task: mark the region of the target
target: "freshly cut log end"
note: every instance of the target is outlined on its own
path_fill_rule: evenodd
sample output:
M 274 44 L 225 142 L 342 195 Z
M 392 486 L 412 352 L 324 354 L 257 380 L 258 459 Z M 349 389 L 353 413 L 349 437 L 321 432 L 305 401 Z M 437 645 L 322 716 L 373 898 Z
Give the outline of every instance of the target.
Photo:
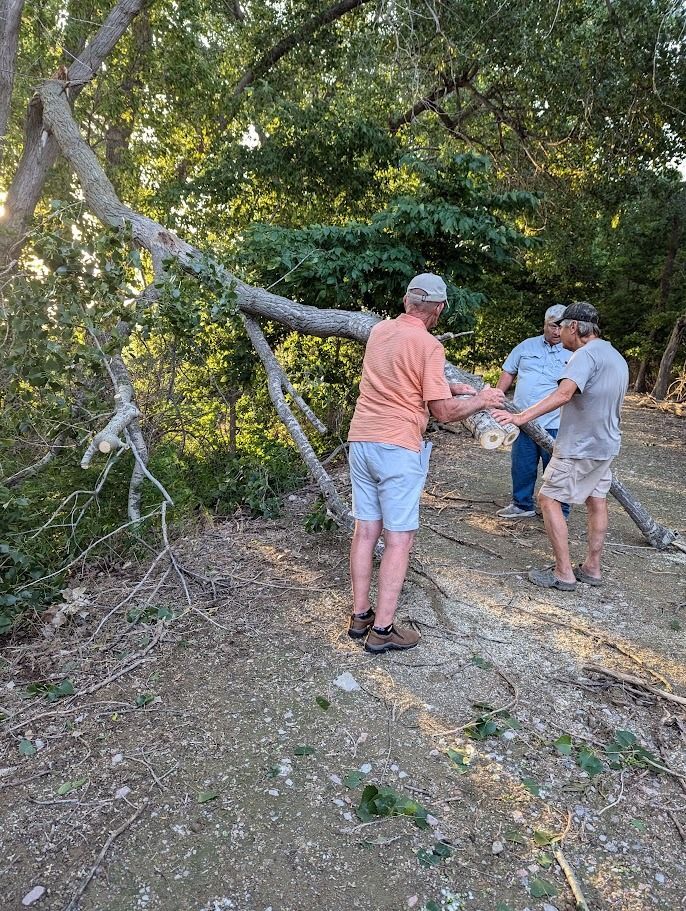
M 481 447 L 487 450 L 493 450 L 499 448 L 505 441 L 504 435 L 494 430 L 488 430 L 480 434 L 479 441 Z
M 505 433 L 503 444 L 507 446 L 511 446 L 519 436 L 520 432 L 519 428 L 511 424 L 502 425 L 502 428 Z
M 113 434 L 104 432 L 98 442 L 98 451 L 103 454 L 108 454 L 113 451 L 121 448 L 122 444 L 119 438 Z

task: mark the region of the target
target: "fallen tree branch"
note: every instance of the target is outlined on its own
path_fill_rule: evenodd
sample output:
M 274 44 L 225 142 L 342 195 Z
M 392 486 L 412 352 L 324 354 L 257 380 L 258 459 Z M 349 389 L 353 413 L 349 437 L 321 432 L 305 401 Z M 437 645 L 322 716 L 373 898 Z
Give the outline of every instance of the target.
M 90 871 L 82 881 L 69 902 L 64 911 L 76 911 L 80 900 L 96 873 L 100 865 L 116 839 L 132 825 L 136 822 L 148 805 L 148 798 L 144 798 L 142 802 L 133 815 L 128 818 L 119 828 L 111 832 L 98 855 L 96 862 Z
M 330 476 L 317 457 L 308 439 L 287 403 L 284 394 L 284 373 L 256 321 L 244 315 L 243 320 L 250 339 L 262 362 L 267 375 L 269 393 L 276 410 L 292 437 L 313 479 L 317 484 L 327 504 L 328 510 L 339 526 L 351 530 L 354 523 L 349 509 L 340 497 Z
M 648 692 L 664 700 L 686 706 L 686 698 L 654 686 L 635 676 L 592 664 L 584 666 L 583 670 L 588 673 L 599 675 L 624 683 Z
M 671 685 L 663 675 L 647 666 L 641 658 L 619 643 L 592 629 L 570 622 L 560 620 L 553 617 L 548 614 L 542 615 L 536 612 L 527 610 L 511 600 L 506 606 L 510 609 L 515 609 L 522 613 L 541 621 L 570 629 L 587 636 L 611 648 L 616 650 L 636 663 L 648 673 L 669 689 Z
M 553 850 L 553 854 L 567 881 L 576 903 L 578 911 L 590 911 L 589 907 L 577 878 L 569 863 L 560 848 L 556 847 Z
M 59 156 L 59 146 L 53 137 L 46 134 L 43 122 L 41 98 L 36 94 L 29 104 L 26 116 L 24 149 L 4 204 L 7 215 L 3 221 L 3 236 L 0 240 L 0 264 L 16 257 L 25 239 L 26 232 L 42 192 L 47 176 Z M 92 39 L 70 66 L 61 85 L 65 93 L 65 102 L 72 106 L 81 91 L 95 75 L 127 29 L 129 25 L 149 0 L 118 0 Z

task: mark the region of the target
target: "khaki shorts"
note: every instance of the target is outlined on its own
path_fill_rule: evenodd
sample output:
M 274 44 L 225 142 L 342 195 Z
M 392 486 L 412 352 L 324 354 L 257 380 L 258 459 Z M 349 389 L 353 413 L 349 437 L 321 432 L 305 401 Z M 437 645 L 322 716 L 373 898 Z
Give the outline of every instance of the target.
M 606 498 L 612 482 L 611 466 L 613 459 L 596 460 L 583 458 L 578 459 L 568 458 L 560 458 L 553 456 L 543 474 L 543 482 L 539 493 L 562 503 L 583 504 L 589 497 Z

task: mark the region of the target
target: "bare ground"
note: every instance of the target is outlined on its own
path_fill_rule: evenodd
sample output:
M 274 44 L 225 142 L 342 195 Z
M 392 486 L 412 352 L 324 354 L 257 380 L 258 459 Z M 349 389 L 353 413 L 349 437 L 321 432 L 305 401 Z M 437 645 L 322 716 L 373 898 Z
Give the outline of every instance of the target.
M 174 544 L 179 560 L 199 577 L 187 576 L 192 610 L 174 574 L 159 563 L 136 592 L 147 565 L 74 580 L 70 620 L 48 638 L 5 646 L 2 689 L 1 824 L 0 896 L 3 908 L 17 909 L 36 886 L 45 890 L 34 907 L 51 910 L 278 911 L 438 908 L 478 911 L 572 911 L 577 905 L 554 852 L 561 848 L 591 909 L 633 911 L 686 907 L 686 707 L 639 686 L 622 686 L 586 669 L 590 663 L 685 697 L 686 574 L 683 555 L 650 550 L 619 506 L 612 504 L 604 588 L 546 594 L 526 582 L 526 568 L 549 560 L 541 520 L 505 523 L 494 516 L 509 495 L 509 455 L 483 452 L 464 434 L 433 434 L 435 446 L 415 567 L 402 593 L 401 614 L 419 625 L 424 639 L 415 652 L 372 658 L 343 633 L 349 605 L 346 540 L 337 534 L 307 535 L 302 524 L 314 496 L 306 491 L 285 503 L 283 515 L 274 521 L 237 519 Z M 686 525 L 686 426 L 681 419 L 629 406 L 618 473 L 660 521 L 683 530 Z M 365 785 L 387 786 L 428 811 L 423 829 L 410 815 L 361 819 L 357 812 Z M 73 680 L 77 696 L 25 699 L 30 682 L 58 683 Z M 619 731 L 629 731 L 648 754 L 625 745 L 610 769 L 606 749 Z M 569 525 L 574 551 L 583 554 L 583 510 L 574 509 Z M 334 682 L 347 672 L 360 687 L 348 693 Z M 147 613 L 133 625 L 125 614 L 148 600 Z M 118 602 L 133 595 L 94 637 L 101 620 Z M 160 606 L 173 611 L 172 621 L 155 617 Z

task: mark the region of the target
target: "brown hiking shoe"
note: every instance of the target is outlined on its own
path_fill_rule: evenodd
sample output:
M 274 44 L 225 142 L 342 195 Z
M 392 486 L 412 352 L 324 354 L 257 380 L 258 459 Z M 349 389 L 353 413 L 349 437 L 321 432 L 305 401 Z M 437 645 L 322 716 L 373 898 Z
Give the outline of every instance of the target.
M 392 650 L 405 650 L 415 647 L 418 643 L 421 637 L 419 633 L 405 626 L 397 628 L 394 624 L 388 634 L 383 634 L 379 633 L 372 627 L 370 630 L 365 643 L 365 650 L 372 653 L 376 654 Z
M 375 615 L 372 610 L 368 617 L 363 618 L 359 615 L 351 614 L 348 629 L 348 636 L 353 639 L 359 639 L 364 638 L 372 627 L 375 619 Z

